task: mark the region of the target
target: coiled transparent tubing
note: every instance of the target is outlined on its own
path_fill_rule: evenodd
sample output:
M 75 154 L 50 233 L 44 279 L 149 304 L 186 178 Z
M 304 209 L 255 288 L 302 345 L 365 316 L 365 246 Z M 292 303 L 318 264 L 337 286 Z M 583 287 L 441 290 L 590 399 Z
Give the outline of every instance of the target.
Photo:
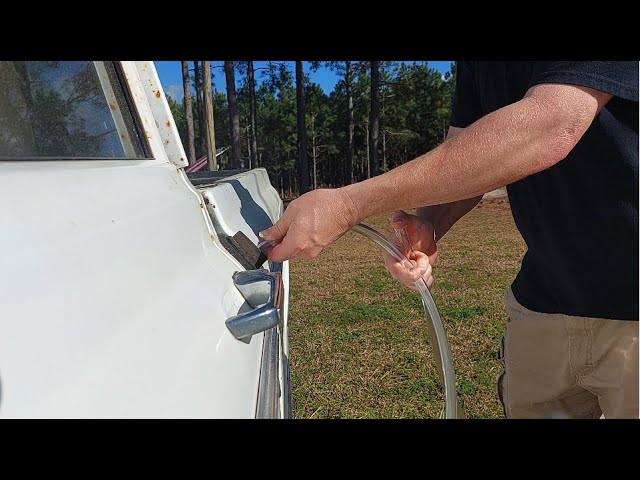
M 423 305 L 429 338 L 429 343 L 434 351 L 439 375 L 444 386 L 445 404 L 441 418 L 452 419 L 462 417 L 462 412 L 458 411 L 457 392 L 455 386 L 455 375 L 453 367 L 452 356 L 444 326 L 439 312 L 431 294 L 424 280 L 421 278 L 414 284 L 421 296 Z M 388 241 L 381 233 L 366 225 L 361 223 L 351 229 L 372 241 L 400 262 L 407 261 L 407 257 L 393 244 Z

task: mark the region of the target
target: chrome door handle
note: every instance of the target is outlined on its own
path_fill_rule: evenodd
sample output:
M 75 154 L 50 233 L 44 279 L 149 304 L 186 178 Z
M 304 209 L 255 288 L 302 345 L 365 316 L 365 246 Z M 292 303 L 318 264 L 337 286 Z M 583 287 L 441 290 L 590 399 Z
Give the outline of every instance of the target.
M 230 317 L 225 322 L 227 327 L 236 339 L 248 343 L 253 335 L 265 331 L 278 325 L 280 317 L 279 311 L 282 299 L 282 279 L 279 271 L 272 272 L 262 269 L 235 272 L 232 278 L 234 283 L 248 304 L 253 310 Z

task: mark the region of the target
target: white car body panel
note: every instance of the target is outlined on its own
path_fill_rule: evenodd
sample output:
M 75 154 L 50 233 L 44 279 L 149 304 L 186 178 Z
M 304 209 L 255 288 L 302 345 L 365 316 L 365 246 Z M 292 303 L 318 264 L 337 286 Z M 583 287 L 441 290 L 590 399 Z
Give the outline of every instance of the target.
M 154 159 L 138 160 L 0 161 L 0 223 L 3 227 L 0 256 L 0 418 L 253 418 L 255 414 L 264 334 L 255 334 L 249 343 L 238 341 L 225 326 L 225 319 L 238 313 L 245 300 L 232 282 L 233 273 L 244 268 L 219 244 L 200 191 L 191 185 L 182 169 L 186 157 L 171 118 L 161 118 L 167 128 L 162 133 L 153 116 L 148 91 L 162 91 L 152 62 L 121 62 Z M 258 239 L 245 217 L 265 211 L 270 223 L 280 217 L 283 205 L 262 168 L 227 179 L 202 191 L 219 207 L 221 223 L 231 236 L 240 229 L 254 241 Z M 288 265 L 285 261 L 282 274 L 286 293 L 282 310 L 282 345 L 287 349 Z M 155 83 L 144 89 L 144 71 Z M 162 92 L 161 107 L 171 115 Z M 238 198 L 238 190 L 245 190 L 250 197 Z M 248 198 L 256 210 L 245 211 Z

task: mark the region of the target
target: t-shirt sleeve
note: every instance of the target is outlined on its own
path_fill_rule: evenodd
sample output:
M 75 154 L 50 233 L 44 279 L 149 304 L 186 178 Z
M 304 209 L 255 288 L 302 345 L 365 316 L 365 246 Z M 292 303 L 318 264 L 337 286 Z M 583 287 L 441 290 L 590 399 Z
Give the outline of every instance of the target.
M 482 115 L 475 76 L 475 69 L 472 62 L 460 61 L 456 63 L 456 82 L 451 114 L 450 125 L 454 127 L 464 128 L 479 119 Z
M 529 87 L 539 84 L 554 83 L 577 85 L 595 89 L 630 101 L 638 102 L 639 63 L 635 61 L 545 61 L 535 63 Z

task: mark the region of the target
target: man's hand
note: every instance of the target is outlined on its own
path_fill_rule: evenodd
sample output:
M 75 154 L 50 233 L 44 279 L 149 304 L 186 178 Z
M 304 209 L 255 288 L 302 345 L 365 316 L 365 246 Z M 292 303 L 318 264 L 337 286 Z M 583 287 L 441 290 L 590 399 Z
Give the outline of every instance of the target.
M 271 227 L 260 233 L 261 238 L 275 242 L 280 242 L 267 253 L 270 261 L 282 261 L 296 257 L 309 258 L 316 258 L 326 246 L 334 241 L 359 222 L 351 199 L 345 194 L 344 189 L 319 189 L 307 193 L 290 203 L 280 220 Z
M 399 262 L 389 254 L 383 252 L 385 267 L 393 277 L 408 288 L 415 289 L 414 284 L 421 276 L 430 287 L 433 282 L 432 265 L 437 261 L 437 250 L 434 227 L 430 222 L 423 220 L 414 215 L 408 214 L 401 210 L 396 210 L 393 215 L 391 224 L 394 229 L 405 229 L 412 248 L 411 252 L 403 251 L 410 261 L 410 265 Z M 402 251 L 403 249 L 399 244 L 398 246 Z

